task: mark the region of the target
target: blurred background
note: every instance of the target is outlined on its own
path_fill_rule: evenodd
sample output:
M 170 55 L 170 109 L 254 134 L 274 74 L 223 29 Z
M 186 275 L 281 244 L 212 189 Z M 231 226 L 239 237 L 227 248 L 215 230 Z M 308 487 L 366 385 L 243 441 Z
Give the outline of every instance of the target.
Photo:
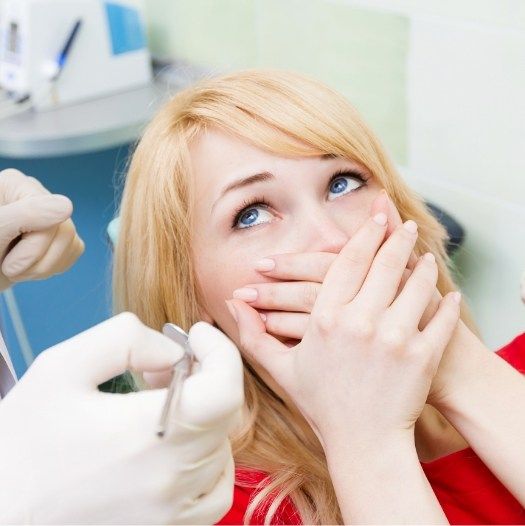
M 19 375 L 38 352 L 108 317 L 111 311 L 110 273 L 111 249 L 107 228 L 115 213 L 121 179 L 132 145 L 161 101 L 200 75 L 256 66 L 297 70 L 313 76 L 341 91 L 358 108 L 384 144 L 409 184 L 428 202 L 449 215 L 462 243 L 453 254 L 458 280 L 488 346 L 496 350 L 525 329 L 525 306 L 521 303 L 519 285 L 525 263 L 525 2 L 521 0 L 140 0 L 121 2 L 100 2 L 108 16 L 113 57 L 128 58 L 141 53 L 134 72 L 153 59 L 152 77 L 148 72 L 106 93 L 73 101 L 49 107 L 0 116 L 0 169 L 14 167 L 41 180 L 52 191 L 70 196 L 75 206 L 74 219 L 87 251 L 68 273 L 43 282 L 15 285 L 2 299 L 4 330 Z M 75 55 L 93 20 L 86 16 L 68 52 L 60 81 L 95 78 L 84 66 L 75 69 Z M 112 32 L 119 24 L 130 22 L 137 32 L 143 32 L 144 42 L 134 32 L 124 45 Z M 3 45 L 13 55 L 13 25 L 0 18 Z M 41 31 L 34 21 L 15 28 L 22 43 Z M 31 0 L 27 8 L 37 12 L 44 2 L 69 5 L 89 0 Z M 74 27 L 68 24 L 54 49 L 63 50 Z M 123 18 L 115 18 L 111 10 L 123 4 L 127 9 Z M 55 20 L 52 8 L 37 18 Z M 11 44 L 6 44 L 6 29 L 11 32 Z M 0 0 L 0 7 L 11 0 Z

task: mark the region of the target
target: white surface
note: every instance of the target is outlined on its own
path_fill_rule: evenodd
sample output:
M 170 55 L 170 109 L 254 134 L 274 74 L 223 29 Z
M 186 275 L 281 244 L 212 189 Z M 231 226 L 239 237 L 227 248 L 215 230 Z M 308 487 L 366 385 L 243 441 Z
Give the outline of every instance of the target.
M 1 16 L 2 34 L 7 34 L 11 22 L 18 25 L 19 53 L 0 52 L 0 81 L 5 90 L 18 92 L 18 96 L 31 95 L 33 103 L 38 109 L 49 109 L 56 105 L 70 104 L 124 90 L 128 90 L 151 83 L 151 72 L 149 52 L 144 48 L 124 53 L 114 54 L 111 47 L 110 29 L 103 2 L 96 0 L 9 0 L 1 4 Z M 73 27 L 79 19 L 82 23 L 71 47 L 62 73 L 51 91 L 45 71 L 45 64 L 54 60 L 68 38 Z M 121 0 L 120 4 L 126 5 L 127 1 Z
M 164 84 L 160 82 L 148 86 L 81 103 L 47 112 L 28 111 L 10 118 L 0 120 L 0 156 L 16 158 L 46 157 L 82 153 L 109 148 L 135 140 L 159 106 L 170 95 L 170 89 Z
M 468 187 L 477 192 L 525 207 L 525 103 L 525 32 L 489 28 L 485 26 L 467 25 L 449 20 L 416 17 L 412 18 L 409 70 L 409 165 L 413 173 L 423 173 L 437 181 L 446 181 Z
M 469 189 L 449 182 L 444 178 L 438 181 L 434 178 L 403 170 L 407 183 L 420 194 L 446 210 L 466 229 L 466 239 L 455 259 L 460 270 L 459 285 L 472 311 L 485 342 L 490 348 L 495 350 L 511 340 L 517 335 L 525 331 L 525 307 L 520 298 L 520 282 L 525 266 L 525 208 L 517 206 L 484 194 L 475 194 Z

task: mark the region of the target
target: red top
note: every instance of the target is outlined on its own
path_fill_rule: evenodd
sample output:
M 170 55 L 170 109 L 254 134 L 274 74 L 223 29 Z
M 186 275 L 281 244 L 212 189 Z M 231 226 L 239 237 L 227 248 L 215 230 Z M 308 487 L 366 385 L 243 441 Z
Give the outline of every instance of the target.
M 427 463 L 420 463 L 448 519 L 451 524 L 518 524 L 525 525 L 525 510 L 519 503 L 479 459 L 470 447 Z M 236 485 L 234 489 L 233 507 L 217 524 L 222 525 L 243 524 L 243 518 L 251 497 L 255 490 Z M 496 353 L 525 375 L 525 332 L 501 349 Z M 272 524 L 302 524 L 293 504 L 287 498 L 279 508 L 272 520 Z M 236 470 L 236 479 L 256 483 L 264 480 L 266 475 L 260 472 Z M 251 520 L 250 524 L 264 525 L 264 517 L 267 507 L 256 512 Z

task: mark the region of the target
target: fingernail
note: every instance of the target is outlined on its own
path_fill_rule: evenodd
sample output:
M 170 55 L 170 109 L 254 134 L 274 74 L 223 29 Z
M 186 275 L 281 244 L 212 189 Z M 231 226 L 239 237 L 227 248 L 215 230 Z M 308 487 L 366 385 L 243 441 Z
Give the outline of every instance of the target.
M 436 261 L 435 257 L 432 253 L 428 252 L 429 253 L 425 253 L 423 257 L 424 259 L 430 262 L 434 262 Z
M 238 299 L 249 302 L 254 301 L 257 299 L 258 293 L 256 289 L 250 288 L 245 288 L 247 287 L 243 288 L 237 289 L 233 291 L 233 298 Z
M 376 214 L 373 218 L 373 221 L 377 224 L 382 226 L 386 225 L 387 221 L 387 217 L 386 214 L 381 212 L 381 213 Z
M 266 322 L 267 318 L 267 316 L 263 313 L 259 313 L 260 316 L 263 322 Z
M 274 269 L 275 267 L 275 261 L 272 259 L 268 258 L 264 258 L 260 260 L 255 264 L 255 269 L 259 271 L 269 271 Z
M 416 233 L 418 228 L 416 223 L 412 220 L 408 220 L 403 224 L 403 228 L 409 232 L 412 233 Z
M 231 304 L 229 300 L 225 300 L 226 305 L 230 313 L 236 322 L 238 322 L 237 314 L 235 309 L 233 305 Z
M 461 300 L 461 293 L 457 291 L 453 293 L 453 299 L 456 303 L 460 304 Z

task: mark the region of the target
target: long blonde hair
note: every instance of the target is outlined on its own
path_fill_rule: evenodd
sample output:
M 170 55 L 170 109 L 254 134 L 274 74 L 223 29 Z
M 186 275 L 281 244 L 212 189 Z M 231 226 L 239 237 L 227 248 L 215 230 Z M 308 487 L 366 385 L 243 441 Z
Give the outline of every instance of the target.
M 430 213 L 422 201 L 401 179 L 376 138 L 353 107 L 343 96 L 321 83 L 297 73 L 261 70 L 247 70 L 201 81 L 176 95 L 161 109 L 145 131 L 133 155 L 127 177 L 120 210 L 121 224 L 114 265 L 114 295 L 116 311 L 128 310 L 137 314 L 144 323 L 158 330 L 168 320 L 188 330 L 199 318 L 199 305 L 206 303 L 192 267 L 192 172 L 189 145 L 208 127 L 232 134 L 264 150 L 285 156 L 314 156 L 329 154 L 350 159 L 364 166 L 388 192 L 403 220 L 410 218 L 418 222 L 419 236 L 415 250 L 417 255 L 430 251 L 435 254 L 439 268 L 438 287 L 442 294 L 456 288 L 449 270 L 449 261 L 445 250 L 446 230 Z M 291 498 L 304 523 L 343 523 L 320 443 L 304 434 L 291 412 L 245 362 L 246 418 L 243 427 L 233 438 L 236 466 L 266 472 L 270 481 L 258 494 L 249 507 L 246 519 L 259 508 L 264 506 L 267 524 L 285 497 Z M 474 329 L 467 307 L 462 304 L 462 319 Z

